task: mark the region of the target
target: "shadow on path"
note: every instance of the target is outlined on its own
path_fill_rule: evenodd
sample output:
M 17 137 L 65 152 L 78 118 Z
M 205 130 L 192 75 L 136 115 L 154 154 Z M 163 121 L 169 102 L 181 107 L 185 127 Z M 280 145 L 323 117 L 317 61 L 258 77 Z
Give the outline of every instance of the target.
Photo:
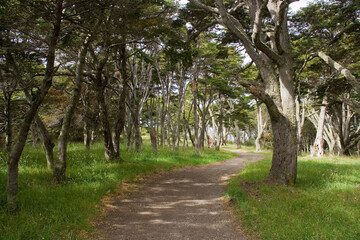
M 240 231 L 224 208 L 222 197 L 226 190 L 226 182 L 233 176 L 238 174 L 242 168 L 249 164 L 262 159 L 263 155 L 234 151 L 240 154 L 237 158 L 204 166 L 185 168 L 166 173 L 142 185 L 139 191 L 134 192 L 128 199 L 115 198 L 106 211 L 106 215 L 95 224 L 96 232 L 91 237 L 95 239 L 138 240 L 155 239 L 159 240 L 192 239 L 199 240 L 209 239 L 213 240 L 238 239 L 246 239 L 245 235 Z

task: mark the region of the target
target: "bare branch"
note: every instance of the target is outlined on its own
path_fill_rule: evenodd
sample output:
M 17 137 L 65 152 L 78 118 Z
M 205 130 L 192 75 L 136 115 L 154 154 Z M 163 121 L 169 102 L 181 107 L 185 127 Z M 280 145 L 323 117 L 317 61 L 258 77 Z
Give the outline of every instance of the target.
M 335 61 L 329 56 L 325 54 L 326 53 L 320 51 L 319 53 L 318 51 L 318 56 L 323 60 L 324 60 L 326 64 L 327 64 L 331 67 L 341 72 L 347 80 L 359 95 L 360 93 L 360 83 L 350 71 L 351 70 L 349 70 L 341 65 Z

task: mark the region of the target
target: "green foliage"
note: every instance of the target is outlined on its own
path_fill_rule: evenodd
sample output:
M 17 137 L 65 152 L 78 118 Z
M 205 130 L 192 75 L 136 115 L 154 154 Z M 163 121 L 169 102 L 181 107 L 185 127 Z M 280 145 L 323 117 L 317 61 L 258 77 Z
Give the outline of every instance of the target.
M 359 206 L 360 190 L 359 186 L 360 180 L 360 160 L 353 158 L 339 158 L 335 157 L 320 159 L 312 159 L 308 157 L 299 158 L 297 182 L 295 186 L 287 187 L 283 185 L 268 185 L 257 181 L 265 178 L 271 164 L 270 154 L 265 160 L 249 166 L 237 177 L 231 180 L 229 187 L 228 194 L 236 202 L 240 217 L 248 232 L 255 235 L 259 235 L 263 239 L 360 239 L 360 217 Z M 245 186 L 244 190 L 239 186 Z M 253 183 L 243 184 L 250 181 Z
M 77 143 L 69 145 L 67 180 L 64 185 L 55 185 L 51 183 L 52 172 L 46 169 L 46 163 L 44 154 L 41 148 L 32 148 L 27 146 L 20 161 L 19 184 L 19 202 L 21 211 L 15 216 L 8 214 L 5 209 L 6 177 L 7 170 L 6 163 L 6 152 L 0 152 L 0 190 L 1 194 L 0 205 L 0 239 L 80 239 L 79 234 L 81 230 L 91 231 L 90 220 L 100 214 L 99 204 L 103 195 L 115 191 L 116 187 L 124 181 L 137 181 L 146 175 L 159 169 L 168 170 L 178 167 L 211 163 L 232 157 L 235 154 L 224 152 L 217 152 L 213 150 L 206 150 L 202 153 L 197 155 L 193 149 L 176 152 L 166 149 L 160 149 L 157 157 L 153 156 L 149 143 L 145 143 L 142 153 L 122 152 L 122 156 L 125 162 L 121 164 L 110 164 L 105 161 L 103 144 L 96 144 L 87 152 L 82 145 Z

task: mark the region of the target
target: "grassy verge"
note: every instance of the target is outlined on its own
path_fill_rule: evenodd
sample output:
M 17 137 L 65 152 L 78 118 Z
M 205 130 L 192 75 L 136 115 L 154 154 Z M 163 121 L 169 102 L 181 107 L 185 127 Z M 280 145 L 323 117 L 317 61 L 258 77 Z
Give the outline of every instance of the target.
M 15 239 L 79 239 L 79 232 L 84 229 L 91 230 L 89 220 L 101 213 L 96 207 L 100 202 L 103 195 L 113 191 L 123 181 L 136 181 L 146 175 L 159 169 L 168 170 L 177 167 L 206 164 L 234 157 L 233 153 L 208 150 L 196 155 L 194 150 L 180 151 L 176 152 L 165 149 L 159 149 L 159 153 L 156 157 L 152 155 L 151 147 L 145 144 L 142 153 L 127 152 L 123 151 L 122 156 L 125 162 L 120 164 L 112 164 L 105 162 L 102 144 L 96 144 L 87 152 L 81 144 L 70 144 L 68 156 L 68 169 L 67 174 L 69 178 L 65 185 L 55 185 L 51 183 L 52 172 L 46 168 L 45 156 L 41 148 L 26 147 L 20 162 L 19 179 L 19 192 L 18 197 L 21 211 L 15 216 L 10 215 L 5 211 L 6 189 L 6 176 L 7 170 L 5 153 L 1 153 L 0 164 L 0 239 L 10 240 Z
M 297 185 L 291 187 L 281 186 L 270 186 L 255 182 L 266 177 L 269 171 L 272 157 L 268 153 L 265 160 L 249 166 L 238 176 L 231 180 L 227 194 L 235 201 L 240 218 L 247 232 L 253 236 L 263 239 L 352 239 L 360 239 L 360 158 L 343 158 L 335 157 L 320 159 L 314 159 L 307 157 L 299 157 Z

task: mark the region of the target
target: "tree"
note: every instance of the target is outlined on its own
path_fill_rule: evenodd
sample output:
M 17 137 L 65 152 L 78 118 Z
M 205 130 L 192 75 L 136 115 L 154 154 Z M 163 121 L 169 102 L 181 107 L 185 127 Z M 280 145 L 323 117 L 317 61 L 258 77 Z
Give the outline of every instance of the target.
M 262 80 L 261 82 L 249 81 L 239 81 L 247 90 L 260 99 L 266 104 L 271 120 L 274 138 L 274 147 L 272 164 L 268 178 L 269 179 L 288 184 L 294 184 L 296 180 L 297 170 L 297 143 L 295 109 L 295 98 L 290 40 L 288 31 L 287 18 L 287 12 L 290 1 L 261 1 L 251 0 L 242 2 L 235 5 L 225 5 L 222 0 L 216 0 L 216 7 L 203 4 L 195 0 L 190 0 L 193 7 L 205 11 L 231 32 L 236 38 L 240 40 L 247 53 L 252 59 L 258 68 Z M 251 36 L 247 33 L 251 31 Z M 246 6 L 247 11 L 243 10 Z M 265 21 L 267 25 L 265 28 Z
M 70 124 L 74 113 L 79 101 L 81 94 L 81 87 L 83 82 L 84 68 L 85 64 L 85 60 L 90 42 L 90 37 L 85 35 L 82 45 L 79 50 L 78 55 L 76 66 L 75 80 L 75 84 L 71 101 L 67 109 L 60 132 L 58 139 L 58 148 L 57 159 L 54 167 L 53 176 L 54 182 L 59 183 L 63 182 L 65 180 L 65 176 L 67 153 L 67 140 L 70 129 Z
M 298 53 L 297 57 L 304 60 L 299 72 L 298 79 L 304 79 L 312 84 L 311 89 L 316 84 L 315 99 L 321 99 L 326 98 L 328 104 L 322 104 L 322 110 L 320 115 L 313 113 L 310 116 L 311 120 L 317 128 L 318 134 L 312 150 L 319 149 L 322 156 L 321 138 L 322 126 L 324 126 L 324 136 L 330 150 L 334 149 L 336 138 L 342 138 L 342 141 L 338 140 L 338 150 L 342 153 L 345 148 L 341 143 L 345 144 L 346 140 L 351 134 L 352 141 L 357 139 L 356 131 L 349 135 L 349 131 L 340 131 L 339 125 L 346 123 L 341 129 L 347 129 L 346 125 L 352 121 L 351 118 L 357 118 L 352 114 L 341 114 L 348 111 L 339 110 L 342 108 L 347 109 L 347 107 L 340 107 L 339 102 L 345 103 L 350 106 L 351 110 L 360 113 L 357 103 L 357 99 L 359 95 L 360 86 L 356 78 L 356 74 L 359 68 L 357 67 L 359 62 L 357 45 L 359 44 L 359 3 L 352 1 L 321 1 L 311 4 L 294 15 L 291 20 L 292 29 L 297 29 L 292 32 L 295 47 Z M 343 75 L 347 83 L 340 85 L 339 82 L 344 82 Z M 340 137 L 344 132 L 347 137 Z M 344 120 L 338 121 L 341 115 Z M 353 87 L 349 90 L 348 85 Z
M 325 153 L 324 144 L 324 139 L 323 137 L 324 133 L 324 129 L 326 113 L 327 102 L 327 98 L 325 95 L 323 98 L 322 105 L 320 109 L 320 112 L 318 120 L 316 125 L 317 131 L 315 141 L 311 149 L 311 156 L 323 157 Z
M 41 86 L 32 102 L 30 107 L 25 116 L 19 132 L 18 137 L 8 159 L 8 176 L 7 199 L 9 209 L 14 210 L 17 208 L 18 177 L 18 165 L 22 151 L 25 145 L 27 136 L 30 128 L 31 123 L 35 116 L 38 109 L 52 84 L 53 76 L 56 70 L 55 63 L 55 54 L 61 30 L 62 15 L 63 7 L 63 0 L 58 0 L 53 3 L 49 3 L 45 4 L 52 10 L 53 21 L 47 27 L 51 28 L 48 33 L 49 40 L 46 55 L 46 66 L 44 75 Z M 41 21 L 39 21 L 38 26 L 41 25 Z M 46 19 L 46 15 L 41 17 Z M 45 14 L 45 11 L 41 13 Z

